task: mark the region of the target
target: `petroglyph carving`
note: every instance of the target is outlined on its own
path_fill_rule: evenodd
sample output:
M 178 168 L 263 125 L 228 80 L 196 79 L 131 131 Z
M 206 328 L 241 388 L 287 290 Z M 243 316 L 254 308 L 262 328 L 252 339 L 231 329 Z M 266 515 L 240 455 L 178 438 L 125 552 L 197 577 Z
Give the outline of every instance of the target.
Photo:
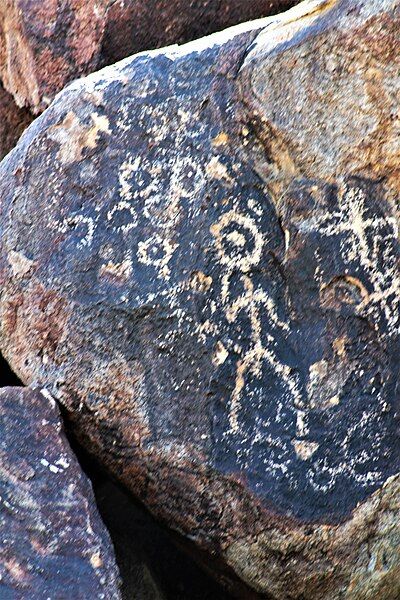
M 237 268 L 244 273 L 248 272 L 251 267 L 258 264 L 261 257 L 263 245 L 263 238 L 255 222 L 251 217 L 245 216 L 232 210 L 224 214 L 216 224 L 211 226 L 211 233 L 214 235 L 221 262 L 230 270 Z
M 76 244 L 77 249 L 83 249 L 91 246 L 94 238 L 96 226 L 93 218 L 82 214 L 71 214 L 63 221 L 59 221 L 55 223 L 55 228 L 63 234 L 74 233 L 74 235 L 78 237 Z
M 292 323 L 260 281 L 255 275 L 259 269 L 265 241 L 261 227 L 253 217 L 244 215 L 235 209 L 223 214 L 211 228 L 220 262 L 222 266 L 220 302 L 228 323 L 233 325 L 246 315 L 251 331 L 251 345 L 245 349 L 241 344 L 240 324 L 236 336 L 235 350 L 240 356 L 236 364 L 236 380 L 229 406 L 229 434 L 233 435 L 247 443 L 241 424 L 242 401 L 245 387 L 252 381 L 266 377 L 262 367 L 267 365 L 276 375 L 285 390 L 283 398 L 276 400 L 276 424 L 287 409 L 288 398 L 293 409 L 295 437 L 290 442 L 297 457 L 308 465 L 306 476 L 309 485 L 319 493 L 327 494 L 342 479 L 352 480 L 364 488 L 376 483 L 383 477 L 380 468 L 374 468 L 373 457 L 364 451 L 356 452 L 354 446 L 356 438 L 363 430 L 380 456 L 384 451 L 384 439 L 377 435 L 374 423 L 383 421 L 388 408 L 380 388 L 370 388 L 374 401 L 366 405 L 359 422 L 350 421 L 342 436 L 340 463 L 328 452 L 320 450 L 320 443 L 314 439 L 313 412 L 331 411 L 340 405 L 343 392 L 349 379 L 362 376 L 363 372 L 357 372 L 357 364 L 346 363 L 345 337 L 339 339 L 332 348 L 337 357 L 334 364 L 325 360 L 313 363 L 305 373 L 303 385 L 298 372 L 277 356 L 275 348 L 285 339 L 289 345 Z M 381 215 L 375 218 L 367 213 L 365 192 L 361 188 L 347 183 L 338 198 L 338 207 L 303 221 L 299 225 L 300 234 L 313 230 L 319 237 L 340 236 L 340 257 L 348 268 L 343 276 L 343 285 L 350 287 L 341 291 L 339 301 L 352 303 L 360 314 L 372 313 L 377 327 L 383 317 L 394 335 L 399 332 L 394 329 L 398 319 L 399 305 L 395 295 L 399 289 L 396 256 L 397 224 L 394 218 Z M 281 449 L 266 466 L 266 470 L 290 472 L 293 459 L 287 441 L 266 433 L 270 427 L 265 420 L 265 433 L 259 438 L 255 436 L 253 443 L 267 439 Z M 329 287 L 324 284 L 324 264 L 316 247 L 317 266 L 316 279 L 324 290 L 320 299 L 322 307 L 329 299 Z M 249 451 L 237 450 L 237 460 L 244 469 L 249 465 Z M 380 260 L 385 262 L 387 270 L 382 270 Z M 389 301 L 390 311 L 384 304 L 385 299 Z M 285 238 L 287 252 L 287 234 Z
M 136 213 L 134 209 L 131 204 L 124 200 L 121 200 L 109 210 L 107 214 L 107 218 L 109 222 L 113 222 L 116 216 L 122 216 L 126 213 L 128 213 L 128 219 L 126 223 L 118 225 L 119 224 L 114 225 L 118 230 L 124 232 L 122 233 L 127 233 L 131 230 L 137 226 L 138 222 Z
M 170 270 L 169 263 L 178 245 L 178 244 L 168 239 L 163 238 L 158 234 L 156 234 L 144 242 L 139 241 L 137 254 L 138 260 L 144 264 L 155 267 L 159 276 L 168 280 L 171 272 Z
M 383 319 L 386 323 L 389 335 L 398 335 L 400 322 L 400 278 L 398 261 L 395 250 L 399 235 L 397 220 L 394 216 L 373 214 L 367 206 L 365 193 L 361 187 L 344 184 L 338 196 L 338 206 L 336 211 L 323 214 L 312 218 L 301 225 L 300 230 L 306 230 L 311 227 L 323 236 L 337 236 L 341 238 L 340 247 L 342 257 L 349 270 L 345 279 L 359 288 L 362 299 L 357 309 L 361 315 L 371 315 L 376 325 L 380 324 Z M 354 277 L 351 270 L 353 266 L 364 271 L 364 282 Z M 367 285 L 372 289 L 369 293 L 366 287 Z
M 248 373 L 260 379 L 262 372 L 262 364 L 265 359 L 277 375 L 292 398 L 295 406 L 300 407 L 302 402 L 297 376 L 290 367 L 281 363 L 276 354 L 274 347 L 277 343 L 272 331 L 277 329 L 284 333 L 289 329 L 288 324 L 280 320 L 273 299 L 260 287 L 255 289 L 250 270 L 259 264 L 262 254 L 264 241 L 262 233 L 252 218 L 232 210 L 223 214 L 218 222 L 209 228 L 214 236 L 220 260 L 225 269 L 221 281 L 221 302 L 224 308 L 226 318 L 229 323 L 234 323 L 241 312 L 245 313 L 250 320 L 252 344 L 237 363 L 235 388 L 232 394 L 229 417 L 231 432 L 239 433 L 240 400 L 246 377 Z M 232 299 L 230 289 L 231 279 L 239 275 L 244 292 L 238 297 Z M 261 309 L 268 320 L 268 333 L 262 338 L 262 330 Z

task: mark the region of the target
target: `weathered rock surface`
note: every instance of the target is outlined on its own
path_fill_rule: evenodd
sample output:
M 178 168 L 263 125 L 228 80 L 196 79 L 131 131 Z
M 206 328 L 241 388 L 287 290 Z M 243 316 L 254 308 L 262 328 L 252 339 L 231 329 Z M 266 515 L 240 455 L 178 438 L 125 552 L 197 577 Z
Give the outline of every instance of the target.
M 63 433 L 59 412 L 54 401 L 46 392 L 34 391 L 23 388 L 3 388 L 0 393 L 0 597 L 4 600 L 35 599 L 101 599 L 108 600 L 120 598 L 118 587 L 119 576 L 110 539 L 97 511 L 91 486 L 81 469 Z
M 13 148 L 27 126 L 32 122 L 32 117 L 27 109 L 19 109 L 15 104 L 11 95 L 5 91 L 0 83 L 0 160 Z
M 113 541 L 120 571 L 122 582 L 121 592 L 123 600 L 233 600 L 233 596 L 229 595 L 211 576 L 206 574 L 184 550 L 179 547 L 171 537 L 170 533 L 163 528 L 140 506 L 113 484 L 104 478 L 94 482 L 97 505 Z
M 296 4 L 298 0 L 216 0 L 161 0 L 43 0 L 36 2 L 29 0 L 3 0 L 0 4 L 0 80 L 13 95 L 19 106 L 29 106 L 36 114 L 47 107 L 56 94 L 74 79 L 93 71 L 100 66 L 114 62 L 139 51 L 187 41 L 240 22 L 278 12 Z
M 243 27 L 187 46 L 135 57 L 70 86 L 35 123 L 0 167 L 0 347 L 24 383 L 46 385 L 66 407 L 82 441 L 159 517 L 198 544 L 225 577 L 236 577 L 262 596 L 283 600 L 396 600 L 400 594 L 399 294 L 398 57 L 399 3 L 392 0 L 323 0 L 304 3 L 276 20 Z

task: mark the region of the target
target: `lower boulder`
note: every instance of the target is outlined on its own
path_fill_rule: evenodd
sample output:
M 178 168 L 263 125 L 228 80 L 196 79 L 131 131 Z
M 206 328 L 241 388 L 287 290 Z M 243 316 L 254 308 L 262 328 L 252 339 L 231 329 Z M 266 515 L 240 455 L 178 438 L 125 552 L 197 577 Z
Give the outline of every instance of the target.
M 88 600 L 118 600 L 120 596 L 118 571 L 110 538 L 98 514 L 90 482 L 82 471 L 63 433 L 60 415 L 55 402 L 47 392 L 22 388 L 3 388 L 0 392 L 0 594 L 1 600 L 43 598 Z

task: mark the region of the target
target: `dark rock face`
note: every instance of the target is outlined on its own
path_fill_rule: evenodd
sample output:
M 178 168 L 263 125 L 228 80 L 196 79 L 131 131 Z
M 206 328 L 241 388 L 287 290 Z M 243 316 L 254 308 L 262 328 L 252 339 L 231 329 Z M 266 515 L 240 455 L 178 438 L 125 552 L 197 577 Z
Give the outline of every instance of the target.
M 19 109 L 15 104 L 11 95 L 6 92 L 0 84 L 0 160 L 13 148 L 25 129 L 32 121 L 32 117 L 27 109 Z
M 47 393 L 20 388 L 3 388 L 0 392 L 0 533 L 2 542 L 0 548 L 0 598 L 5 599 L 36 598 L 119 599 L 118 574 L 111 542 L 97 511 L 91 486 L 79 466 L 62 431 L 59 413 L 54 401 Z
M 399 4 L 390 0 L 305 3 L 262 29 L 247 27 L 178 49 L 138 56 L 70 86 L 34 125 L 0 167 L 0 302 L 0 347 L 24 383 L 46 385 L 68 410 L 82 441 L 158 516 L 196 542 L 226 577 L 238 577 L 256 592 L 277 599 L 379 599 L 398 599 L 400 592 L 399 469 L 399 345 L 398 138 L 394 117 L 400 77 L 395 35 L 399 27 Z
M 30 107 L 34 113 L 39 113 L 47 107 L 57 93 L 74 79 L 93 71 L 100 66 L 111 63 L 137 52 L 174 43 L 181 43 L 237 23 L 282 11 L 296 4 L 298 0 L 222 0 L 197 0 L 189 2 L 185 0 L 86 0 L 43 0 L 36 2 L 29 0 L 2 0 L 0 7 L 0 79 L 8 91 L 12 93 L 18 105 Z

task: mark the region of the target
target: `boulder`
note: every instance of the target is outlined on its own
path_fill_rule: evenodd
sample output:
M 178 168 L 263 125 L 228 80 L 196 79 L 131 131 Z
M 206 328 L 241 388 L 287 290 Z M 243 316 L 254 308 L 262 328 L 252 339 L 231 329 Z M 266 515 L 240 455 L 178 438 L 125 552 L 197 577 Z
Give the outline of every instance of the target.
M 225 581 L 246 585 L 249 593 L 279 600 L 396 600 L 400 594 L 399 294 L 398 59 L 399 3 L 392 0 L 317 0 L 304 3 L 277 18 L 247 24 L 190 44 L 133 57 L 69 86 L 34 124 L 0 166 L 0 347 L 23 383 L 46 386 L 63 405 L 81 441 L 159 518 L 191 540 Z
M 47 392 L 22 388 L 1 388 L 0 395 L 0 532 L 2 542 L 0 548 L 0 595 L 1 599 L 45 598 L 60 599 L 64 598 L 116 600 L 120 598 L 118 573 L 111 541 L 97 511 L 91 485 L 81 469 L 63 433 L 59 411 L 55 402 Z
M 169 44 L 190 40 L 240 22 L 278 12 L 295 4 L 297 0 L 255 0 L 251 2 L 244 0 L 197 0 L 190 2 L 183 0 L 77 0 L 43 0 L 36 2 L 29 0 L 3 0 L 0 6 L 0 79 L 20 107 L 30 107 L 34 113 L 38 113 L 48 106 L 56 94 L 74 79 L 93 71 L 100 66 L 114 62 L 136 52 Z
M 12 96 L 4 90 L 0 83 L 0 160 L 13 148 L 25 129 L 32 121 L 32 117 L 28 110 L 18 108 L 15 104 Z

